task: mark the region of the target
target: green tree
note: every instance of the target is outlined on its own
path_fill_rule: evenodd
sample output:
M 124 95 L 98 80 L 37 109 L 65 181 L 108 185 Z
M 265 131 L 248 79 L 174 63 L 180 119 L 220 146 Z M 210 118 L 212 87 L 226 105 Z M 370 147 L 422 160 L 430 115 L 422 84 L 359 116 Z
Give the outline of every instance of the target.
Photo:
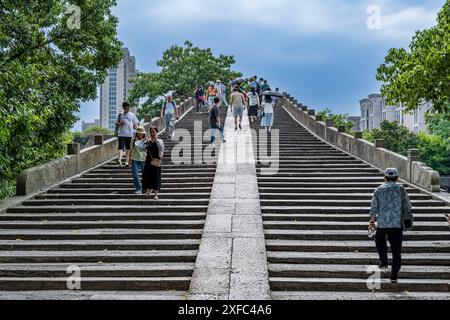
M 97 135 L 110 135 L 111 133 L 111 131 L 109 129 L 98 126 L 94 127 L 93 127 L 86 130 L 82 133 L 82 136 Z
M 363 136 L 365 140 L 372 142 L 377 139 L 381 139 L 385 140 L 385 145 L 386 149 L 387 149 L 400 154 L 406 156 L 408 149 L 417 148 L 418 144 L 418 138 L 416 134 L 412 132 L 407 128 L 395 122 L 383 121 L 380 129 L 367 130 L 363 132 Z
M 154 73 L 139 73 L 134 80 L 134 87 L 130 93 L 130 100 L 135 102 L 141 99 L 148 99 L 141 105 L 140 115 L 150 114 L 154 115 L 159 112 L 161 105 L 155 104 L 155 100 L 170 91 L 174 91 L 174 97 L 178 98 L 186 96 L 192 96 L 197 85 L 205 86 L 210 81 L 214 81 L 219 79 L 226 83 L 243 74 L 230 70 L 235 61 L 233 56 L 218 55 L 218 57 L 214 55 L 211 49 L 202 49 L 193 45 L 193 43 L 186 41 L 183 46 L 174 45 L 164 52 L 162 59 L 157 62 L 160 72 Z
M 421 161 L 425 163 L 429 166 L 443 175 L 450 175 L 450 139 L 444 139 L 443 137 L 436 135 L 428 135 L 422 131 L 418 135 L 419 144 L 418 142 L 418 148 L 420 152 Z
M 390 49 L 385 59 L 385 63 L 378 68 L 377 79 L 383 82 L 382 93 L 387 99 L 388 103 L 392 105 L 404 105 L 407 111 L 411 111 L 417 108 L 422 101 L 431 101 L 433 104 L 434 111 L 445 114 L 448 120 L 450 117 L 450 53 L 449 49 L 450 45 L 450 0 L 447 0 L 437 17 L 437 25 L 432 28 L 417 32 L 413 38 L 408 51 L 403 48 L 398 49 L 394 48 Z
M 105 78 L 107 69 L 117 64 L 121 57 L 121 44 L 117 38 L 117 18 L 112 15 L 111 8 L 117 4 L 115 0 L 59 0 L 43 1 L 37 0 L 21 1 L 3 0 L 0 6 L 0 174 L 0 188 L 10 190 L 17 174 L 24 169 L 63 155 L 71 138 L 69 131 L 77 119 L 75 115 L 79 108 L 79 102 L 96 99 L 96 88 Z M 76 11 L 68 10 L 69 5 L 77 5 L 80 13 L 79 19 Z
M 441 137 L 445 140 L 446 140 L 450 139 L 450 122 L 446 117 L 444 114 L 427 113 L 426 116 L 426 120 L 427 128 L 430 133 Z

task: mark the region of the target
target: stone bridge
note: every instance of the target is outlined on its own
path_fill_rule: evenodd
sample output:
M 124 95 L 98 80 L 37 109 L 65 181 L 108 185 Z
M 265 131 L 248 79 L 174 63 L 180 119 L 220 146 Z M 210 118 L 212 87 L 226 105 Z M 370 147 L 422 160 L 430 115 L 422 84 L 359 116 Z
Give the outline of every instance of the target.
M 193 137 L 180 155 L 190 163 L 179 163 L 171 154 L 176 142 L 167 141 L 161 200 L 157 202 L 135 193 L 129 169 L 119 168 L 114 157 L 118 141 L 98 138 L 95 146 L 81 151 L 72 145 L 70 156 L 26 171 L 18 179 L 18 196 L 0 203 L 0 299 L 233 299 L 450 299 L 450 231 L 445 215 L 450 213 L 450 199 L 439 191 L 439 175 L 419 161 L 413 149 L 407 158 L 383 149 L 382 140 L 372 144 L 346 134 L 315 116 L 315 112 L 286 94 L 276 107 L 274 130 L 270 137 L 244 116 L 243 130 L 235 132 L 231 112 L 224 108 L 226 143 L 212 148 L 204 138 L 204 130 L 208 125 L 208 114 L 195 115 L 192 98 L 181 102 L 183 116 L 176 126 Z M 368 287 L 374 275 L 369 266 L 379 265 L 375 245 L 367 236 L 368 215 L 372 193 L 383 181 L 382 170 L 391 165 L 399 168 L 402 181 L 411 196 L 416 223 L 415 230 L 405 234 L 401 277 L 398 284 L 391 284 L 383 273 L 379 288 Z M 161 124 L 159 119 L 148 119 L 151 124 Z

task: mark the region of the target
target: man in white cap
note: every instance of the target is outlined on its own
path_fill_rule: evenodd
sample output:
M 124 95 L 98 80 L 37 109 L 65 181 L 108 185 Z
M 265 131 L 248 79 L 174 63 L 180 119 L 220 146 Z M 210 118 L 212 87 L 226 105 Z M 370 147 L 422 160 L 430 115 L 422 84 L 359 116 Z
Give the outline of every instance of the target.
M 399 179 L 398 170 L 394 168 L 388 168 L 385 172 L 385 184 L 376 189 L 372 200 L 370 216 L 371 219 L 369 228 L 374 228 L 376 222 L 377 225 L 375 241 L 380 260 L 380 269 L 388 270 L 388 254 L 386 236 L 391 246 L 393 257 L 391 275 L 391 282 L 396 283 L 398 280 L 398 274 L 401 268 L 401 257 L 404 223 L 403 221 L 404 211 L 411 212 L 411 203 L 405 188 L 401 184 L 397 184 Z

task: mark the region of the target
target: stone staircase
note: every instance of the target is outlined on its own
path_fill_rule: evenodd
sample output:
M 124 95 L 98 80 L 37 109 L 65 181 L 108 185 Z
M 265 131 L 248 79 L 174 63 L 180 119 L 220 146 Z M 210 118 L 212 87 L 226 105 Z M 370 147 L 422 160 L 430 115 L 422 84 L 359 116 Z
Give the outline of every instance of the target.
M 279 154 L 279 173 L 274 176 L 262 175 L 262 159 L 258 157 L 257 171 L 265 233 L 271 289 L 274 299 L 336 299 L 353 296 L 357 298 L 373 298 L 367 286 L 367 279 L 373 274 L 366 271 L 369 266 L 380 264 L 373 241 L 368 239 L 367 231 L 371 198 L 374 190 L 383 183 L 383 174 L 376 168 L 327 144 L 314 136 L 291 117 L 287 111 L 281 107 L 276 109 L 274 128 L 280 129 Z M 435 294 L 449 298 L 450 274 L 450 231 L 444 215 L 450 213 L 450 208 L 443 202 L 434 200 L 431 196 L 412 186 L 406 186 L 411 199 L 416 222 L 414 231 L 405 233 L 403 260 L 404 266 L 401 273 L 399 284 L 393 285 L 388 282 L 389 274 L 384 274 L 380 292 L 395 293 L 411 292 L 423 298 L 430 297 Z M 259 123 L 254 123 L 253 128 L 259 130 Z
M 67 290 L 67 267 L 74 265 L 81 269 L 81 290 L 87 292 L 125 291 L 130 292 L 155 291 L 172 291 L 178 299 L 185 297 L 189 287 L 200 243 L 216 168 L 215 164 L 178 165 L 173 163 L 170 156 L 174 143 L 165 140 L 166 147 L 165 162 L 163 167 L 161 200 L 157 202 L 142 195 L 135 195 L 130 169 L 119 168 L 115 160 L 94 169 L 84 175 L 10 209 L 6 213 L 0 214 L 0 291 L 51 291 L 56 293 Z M 207 113 L 197 116 L 192 110 L 176 126 L 188 130 L 194 135 L 194 120 L 202 121 L 204 130 L 209 128 Z M 192 139 L 191 148 L 193 160 L 195 150 L 203 150 L 209 142 L 197 143 Z M 160 296 L 167 299 L 167 292 Z M 221 111 L 226 117 L 226 110 Z

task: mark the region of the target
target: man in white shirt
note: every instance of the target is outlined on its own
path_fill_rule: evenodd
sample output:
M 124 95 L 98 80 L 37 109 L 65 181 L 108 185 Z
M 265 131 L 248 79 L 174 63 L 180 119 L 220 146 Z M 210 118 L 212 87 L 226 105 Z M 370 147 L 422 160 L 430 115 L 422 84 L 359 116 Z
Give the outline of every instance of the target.
M 115 125 L 119 128 L 118 132 L 118 136 L 119 148 L 118 146 L 119 154 L 119 166 L 123 166 L 122 159 L 126 155 L 125 159 L 129 159 L 132 137 L 133 139 L 134 131 L 138 128 L 139 121 L 135 114 L 131 112 L 131 104 L 125 101 L 122 105 L 124 113 L 119 114 Z M 129 166 L 129 163 L 124 164 Z

